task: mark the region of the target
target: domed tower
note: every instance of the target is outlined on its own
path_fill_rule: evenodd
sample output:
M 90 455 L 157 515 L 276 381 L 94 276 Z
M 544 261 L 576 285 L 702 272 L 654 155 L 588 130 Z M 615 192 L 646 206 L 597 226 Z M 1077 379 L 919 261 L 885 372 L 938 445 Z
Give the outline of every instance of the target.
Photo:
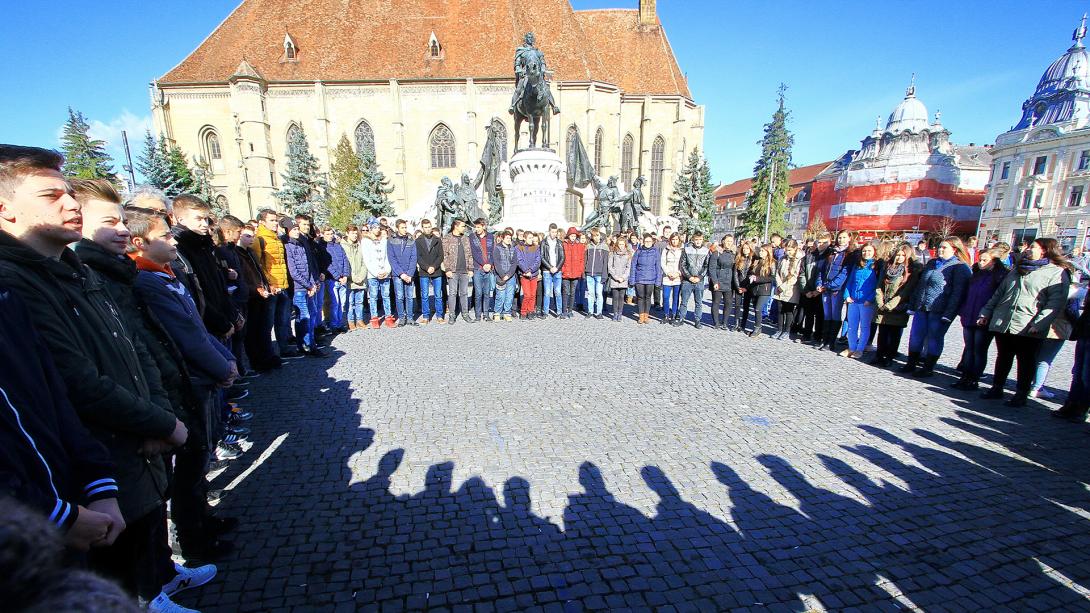
M 1073 43 L 1069 49 L 1049 66 L 1042 76 L 1033 95 L 1022 104 L 1022 117 L 1011 131 L 1016 131 L 1041 125 L 1063 123 L 1075 120 L 1075 128 L 1084 127 L 1090 117 L 1090 54 L 1082 43 L 1087 33 L 1085 13 L 1081 22 L 1072 35 Z

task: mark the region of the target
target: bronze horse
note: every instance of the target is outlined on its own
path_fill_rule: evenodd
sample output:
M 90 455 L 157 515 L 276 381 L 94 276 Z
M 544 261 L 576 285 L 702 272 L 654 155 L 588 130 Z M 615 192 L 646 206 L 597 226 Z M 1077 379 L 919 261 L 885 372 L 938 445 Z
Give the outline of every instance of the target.
M 550 141 L 550 112 L 553 106 L 548 85 L 544 77 L 542 55 L 528 57 L 525 76 L 526 82 L 521 95 L 515 105 L 514 123 L 514 152 L 519 151 L 519 140 L 521 124 L 525 121 L 529 121 L 529 136 L 531 149 L 537 147 L 539 131 L 542 131 L 541 148 L 547 148 Z

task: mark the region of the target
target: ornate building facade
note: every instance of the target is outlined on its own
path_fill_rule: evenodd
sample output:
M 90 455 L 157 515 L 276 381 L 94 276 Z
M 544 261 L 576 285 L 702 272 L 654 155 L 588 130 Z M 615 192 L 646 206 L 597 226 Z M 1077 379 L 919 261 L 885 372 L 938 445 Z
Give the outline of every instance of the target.
M 942 125 L 939 112 L 931 122 L 925 105 L 917 98 L 914 81 L 903 99 L 889 116 L 884 127 L 877 121 L 874 131 L 862 141 L 861 149 L 849 151 L 816 178 L 813 188 L 810 217 L 821 215 L 830 230 L 846 229 L 873 236 L 885 234 L 932 233 L 952 221 L 952 231 L 961 234 L 973 233 L 976 228 L 987 181 L 989 164 L 988 148 L 974 145 L 960 146 L 951 143 L 949 131 Z
M 562 112 L 552 117 L 550 145 L 562 155 L 571 135 L 578 134 L 602 176 L 617 175 L 626 190 L 640 174 L 648 178 L 647 198 L 656 213 L 668 211 L 670 186 L 690 150 L 703 145 L 704 109 L 695 103 L 656 13 L 654 0 L 641 0 L 639 8 L 574 11 L 567 0 L 470 0 L 454 3 L 407 0 L 372 2 L 357 0 L 244 0 L 185 60 L 151 84 L 153 129 L 210 166 L 216 198 L 238 216 L 249 219 L 260 208 L 277 205 L 273 193 L 281 187 L 289 133 L 302 128 L 323 172 L 329 173 L 332 152 L 343 133 L 358 150 L 370 150 L 395 189 L 391 197 L 399 213 L 432 203 L 440 179 L 476 173 L 488 123 L 497 116 L 507 130 L 507 155 L 511 154 L 513 122 L 508 110 L 514 87 L 512 56 L 524 33 L 533 31 L 548 63 L 553 94 Z M 574 192 L 567 198 L 569 222 L 580 222 L 593 205 Z
M 1008 131 L 998 136 L 991 152 L 993 160 L 987 198 L 981 220 L 980 234 L 988 239 L 1006 241 L 1015 245 L 1039 236 L 1056 237 L 1067 250 L 1090 246 L 1090 208 L 1086 205 L 1090 184 L 1090 57 L 1083 43 L 1086 33 L 1085 18 L 1073 35 L 1074 43 L 1044 71 L 1033 95 L 1023 103 L 1020 120 Z

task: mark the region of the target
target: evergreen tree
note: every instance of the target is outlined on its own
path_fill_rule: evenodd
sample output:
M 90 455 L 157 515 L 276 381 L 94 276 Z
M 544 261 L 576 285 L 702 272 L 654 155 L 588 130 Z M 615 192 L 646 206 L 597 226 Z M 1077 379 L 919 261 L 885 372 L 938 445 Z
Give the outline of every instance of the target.
M 787 210 L 785 199 L 789 188 L 788 173 L 792 164 L 791 149 L 793 145 L 793 136 L 788 130 L 786 124 L 790 113 L 785 108 L 785 85 L 781 84 L 778 91 L 778 107 L 769 123 L 764 125 L 764 135 L 761 141 L 761 155 L 754 168 L 754 180 L 745 202 L 745 209 L 740 218 L 744 235 L 765 237 L 775 232 L 783 232 L 786 226 L 785 217 Z M 764 227 L 767 209 L 768 227 Z M 769 207 L 770 185 L 772 193 Z
M 116 182 L 112 165 L 112 160 L 105 150 L 105 142 L 88 136 L 90 127 L 83 114 L 68 107 L 68 119 L 63 127 L 62 147 L 65 160 L 62 170 L 65 177 L 87 179 L 106 179 Z
M 137 157 L 136 166 L 144 178 L 146 183 L 163 191 L 167 196 L 172 197 L 180 193 L 177 180 L 167 159 L 167 150 L 163 139 L 156 140 L 149 131 L 146 131 L 142 150 Z
M 343 228 L 352 222 L 360 208 L 359 203 L 352 198 L 351 192 L 363 179 L 362 161 L 355 152 L 346 136 L 343 134 L 334 151 L 330 175 L 330 185 L 328 205 L 330 213 L 330 224 L 336 228 Z
M 273 193 L 288 213 L 292 215 L 305 214 L 311 216 L 318 227 L 329 222 L 329 211 L 326 205 L 325 183 L 319 174 L 319 166 L 317 158 L 310 153 L 308 143 L 304 132 L 302 128 L 292 132 L 292 137 L 288 144 L 287 158 L 287 171 L 281 175 L 284 181 L 283 189 Z
M 701 159 L 698 149 L 694 148 L 690 154 L 685 167 L 675 178 L 673 193 L 670 198 L 671 202 L 671 214 L 679 220 L 679 232 L 690 234 L 698 230 L 710 235 L 712 224 L 714 199 L 713 195 L 714 189 L 711 185 L 710 169 L 706 160 Z
M 202 158 L 195 161 L 194 167 L 191 173 L 193 178 L 192 193 L 200 197 L 210 204 L 212 213 L 217 219 L 221 219 L 230 212 L 219 205 L 216 199 L 216 195 L 211 183 L 211 177 L 212 173 L 210 165 L 207 161 Z
M 174 143 L 165 148 L 165 157 L 176 186 L 178 193 L 186 193 L 199 195 L 196 180 L 185 153 Z M 160 141 L 165 143 L 165 138 Z
M 388 196 L 393 190 L 385 176 L 379 169 L 374 156 L 366 152 L 361 159 L 361 179 L 350 192 L 350 196 L 358 205 L 358 211 L 353 219 L 354 223 L 361 224 L 373 217 L 391 216 L 397 214 Z

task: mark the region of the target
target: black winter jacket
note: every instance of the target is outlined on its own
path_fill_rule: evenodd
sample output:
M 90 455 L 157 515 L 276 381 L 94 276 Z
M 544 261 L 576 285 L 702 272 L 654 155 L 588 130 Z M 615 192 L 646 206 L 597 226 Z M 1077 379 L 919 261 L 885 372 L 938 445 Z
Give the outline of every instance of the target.
M 48 349 L 35 330 L 25 306 L 16 294 L 0 287 L 0 496 L 8 495 L 39 511 L 63 531 L 71 527 L 78 517 L 78 506 L 106 498 L 116 498 L 118 490 L 114 477 L 116 469 L 106 448 L 92 437 L 80 421 L 68 399 L 66 386 L 57 372 Z
M 166 472 L 161 458 L 145 459 L 137 453 L 145 439 L 165 439 L 174 431 L 176 419 L 160 383 L 160 374 L 141 339 L 129 330 L 99 276 L 82 264 L 73 251 L 66 248 L 58 260 L 42 256 L 7 233 L 0 230 L 0 286 L 5 286 L 34 307 L 32 318 L 35 328 L 46 344 L 68 392 L 68 396 L 85 427 L 109 449 L 116 464 L 120 508 L 126 520 L 138 519 L 159 506 L 166 495 Z
M 188 288 L 197 299 L 198 306 L 202 307 L 202 317 L 208 330 L 214 335 L 220 338 L 225 337 L 236 321 L 238 314 L 227 292 L 226 273 L 226 263 L 217 252 L 210 236 L 199 234 L 181 225 L 176 225 L 172 230 L 177 241 L 179 254 L 186 260 L 199 284 L 199 289 L 191 287 Z
M 417 251 L 417 264 L 420 277 L 426 277 L 435 278 L 443 276 L 442 266 L 444 257 L 442 239 L 435 237 L 427 237 L 421 236 L 416 239 L 415 243 Z M 429 267 L 434 267 L 434 272 L 429 275 L 427 271 Z
M 730 293 L 736 289 L 734 275 L 735 253 L 730 251 L 721 251 L 709 255 L 708 273 L 709 279 L 709 286 L 715 291 L 715 285 L 719 284 L 719 291 Z

